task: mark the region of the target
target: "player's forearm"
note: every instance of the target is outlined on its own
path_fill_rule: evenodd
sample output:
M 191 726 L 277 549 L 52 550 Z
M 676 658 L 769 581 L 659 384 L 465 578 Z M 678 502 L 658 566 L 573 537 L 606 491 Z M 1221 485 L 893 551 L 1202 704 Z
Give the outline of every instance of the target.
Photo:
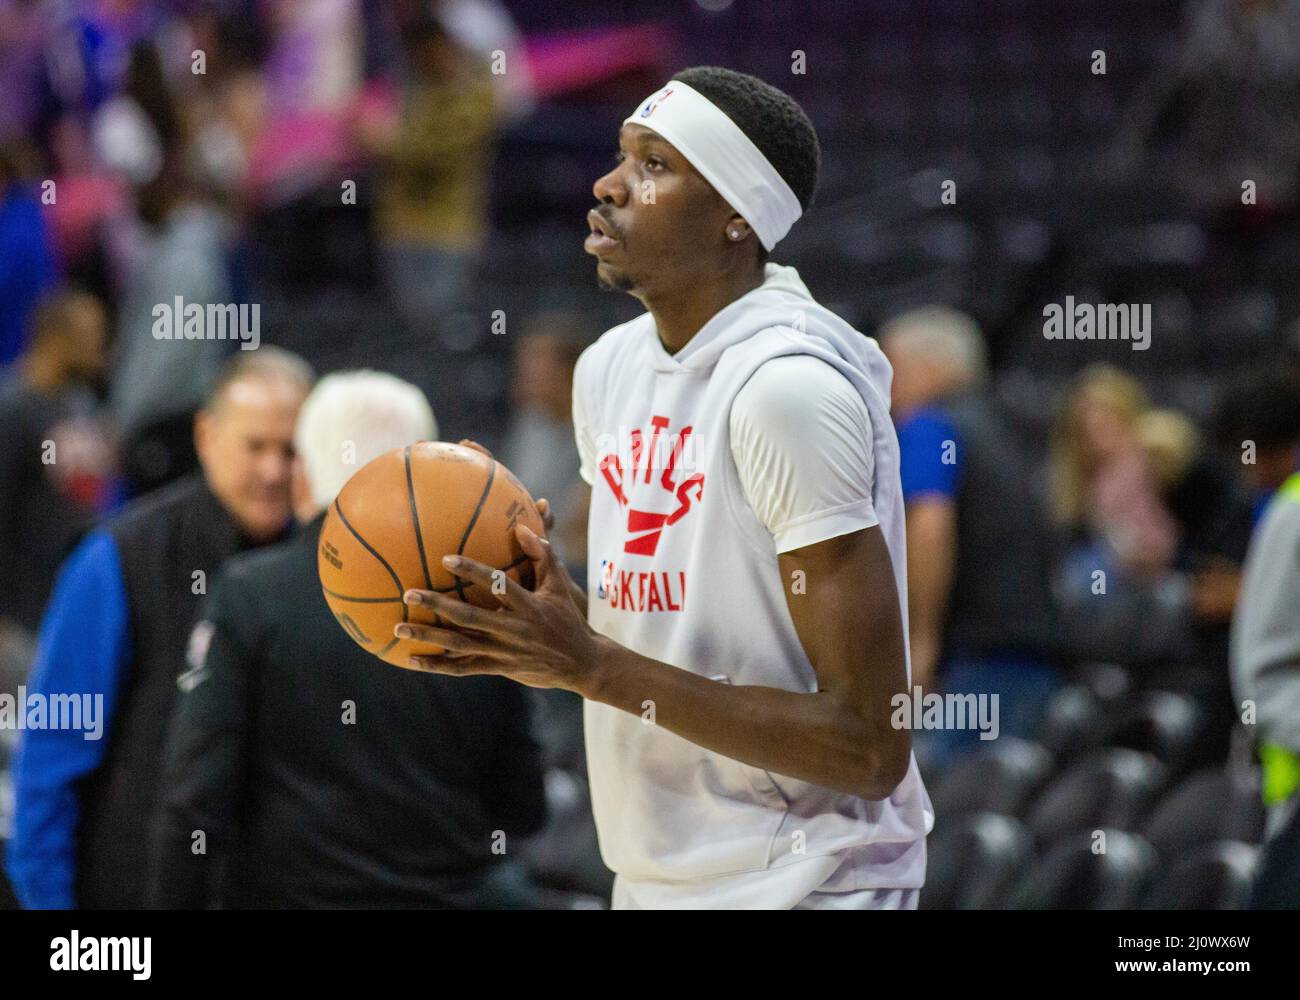
M 642 717 L 700 746 L 749 765 L 864 798 L 884 799 L 904 776 L 897 770 L 898 755 L 885 752 L 885 745 L 899 734 L 875 731 L 872 725 L 829 693 L 806 694 L 758 686 L 735 686 L 716 682 L 641 655 L 604 638 L 600 643 L 601 663 L 583 696 Z

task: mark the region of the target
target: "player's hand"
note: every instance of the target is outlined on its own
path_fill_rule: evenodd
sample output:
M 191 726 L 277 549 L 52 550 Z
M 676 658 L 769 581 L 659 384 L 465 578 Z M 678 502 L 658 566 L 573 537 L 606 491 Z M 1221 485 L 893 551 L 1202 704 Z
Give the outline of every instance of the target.
M 493 455 L 487 448 L 476 442 L 470 439 L 462 439 L 456 443 L 460 446 L 465 447 L 476 451 L 482 454 L 489 459 L 494 459 Z
M 537 500 L 535 505 L 541 517 L 546 536 L 549 536 L 554 526 L 555 519 L 548 500 L 543 497 Z
M 542 520 L 546 535 L 550 534 L 554 526 L 554 516 L 547 499 L 541 498 L 536 501 L 535 505 Z M 490 451 L 480 444 L 469 439 L 462 439 L 457 443 L 461 446 L 477 451 L 490 459 L 494 457 Z
M 462 556 L 444 556 L 443 565 L 458 577 L 495 594 L 502 606 L 494 611 L 472 606 L 452 595 L 420 590 L 406 591 L 406 603 L 435 611 L 439 626 L 404 623 L 395 627 L 394 635 L 443 647 L 443 654 L 411 657 L 411 668 L 455 676 L 497 674 L 532 687 L 565 689 L 586 696 L 594 684 L 603 639 L 590 627 L 572 597 L 574 585 L 548 541 L 521 524 L 515 528 L 521 546 L 532 562 L 537 583 L 534 592 L 526 589 L 503 572 Z

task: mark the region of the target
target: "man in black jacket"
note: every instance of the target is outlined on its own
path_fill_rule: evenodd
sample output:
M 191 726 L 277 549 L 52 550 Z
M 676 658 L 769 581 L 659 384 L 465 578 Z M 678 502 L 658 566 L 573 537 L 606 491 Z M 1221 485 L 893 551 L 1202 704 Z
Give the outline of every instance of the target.
M 80 711 L 54 726 L 52 718 L 26 728 L 14 765 L 16 816 L 6 867 L 21 903 L 28 908 L 138 908 L 144 904 L 148 833 L 155 810 L 159 761 L 175 699 L 175 686 L 199 604 L 221 564 L 237 552 L 283 538 L 291 521 L 290 486 L 294 421 L 314 376 L 302 359 L 271 347 L 238 353 L 223 371 L 194 427 L 203 476 L 183 479 L 138 500 L 104 527 L 91 533 L 63 564 L 41 629 L 38 655 L 27 686 L 28 706 L 75 705 Z
M 362 650 L 331 617 L 317 574 L 317 546 L 324 511 L 352 472 L 385 451 L 436 435 L 433 415 L 419 389 L 374 371 L 327 376 L 304 404 L 297 430 L 296 507 L 305 525 L 292 541 L 230 561 L 217 580 L 191 644 L 190 670 L 181 676 L 177 721 L 166 753 L 163 815 L 156 839 L 152 903 L 171 908 L 513 907 L 535 903 L 513 841 L 540 828 L 545 818 L 540 750 L 531 733 L 525 690 L 500 677 L 449 678 L 393 668 Z
M 35 635 L 59 565 L 93 523 L 96 508 L 105 504 L 112 454 L 97 414 L 93 386 L 101 375 L 107 353 L 108 321 L 101 302 L 84 292 L 70 291 L 59 294 L 37 307 L 32 345 L 18 363 L 0 375 L 0 553 L 0 630 L 9 625 Z
M 1058 611 L 1051 590 L 1052 555 L 1046 512 L 1031 468 L 985 390 L 988 368 L 983 338 L 973 318 L 945 306 L 929 306 L 903 313 L 887 322 L 877 336 L 893 368 L 891 412 L 897 427 L 907 534 L 907 581 L 912 683 L 925 690 L 988 699 L 990 714 L 977 725 L 924 731 L 917 740 L 920 755 L 935 767 L 997 735 L 1031 737 L 1052 694 L 1061 686 Z

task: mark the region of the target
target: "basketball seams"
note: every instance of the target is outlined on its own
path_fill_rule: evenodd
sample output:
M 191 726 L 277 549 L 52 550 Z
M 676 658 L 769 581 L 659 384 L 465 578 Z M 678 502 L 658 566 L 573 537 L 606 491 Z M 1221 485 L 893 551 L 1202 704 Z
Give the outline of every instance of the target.
M 338 498 L 335 498 L 334 507 L 341 521 L 347 529 L 360 544 L 381 564 L 391 577 L 398 592 L 396 600 L 401 601 L 404 591 L 400 578 L 389 563 L 356 530 L 348 520 L 342 509 Z M 407 605 L 402 600 L 402 618 L 403 622 L 409 621 Z M 391 642 L 384 652 L 392 646 Z
M 364 597 L 345 595 L 332 590 L 322 585 L 323 592 L 328 596 L 340 601 L 355 603 L 393 603 L 402 601 L 403 597 Z
M 497 462 L 489 458 L 488 475 L 477 504 L 464 532 L 457 550 L 458 555 L 463 554 L 465 547 L 490 494 L 495 477 Z M 460 600 L 465 601 L 465 585 L 463 579 L 457 576 L 454 587 Z
M 407 445 L 404 451 L 404 462 L 409 504 L 411 513 L 415 536 L 416 544 L 424 577 L 426 589 L 432 589 L 432 585 L 423 541 L 419 515 L 415 497 L 411 461 L 411 446 Z

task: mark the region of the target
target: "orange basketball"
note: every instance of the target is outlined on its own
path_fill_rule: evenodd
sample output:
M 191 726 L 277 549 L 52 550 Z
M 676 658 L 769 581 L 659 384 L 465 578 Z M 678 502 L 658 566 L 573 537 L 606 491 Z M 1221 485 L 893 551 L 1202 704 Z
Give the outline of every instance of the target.
M 318 552 L 318 571 L 327 604 L 346 633 L 367 651 L 396 666 L 407 667 L 410 655 L 440 653 L 440 647 L 393 636 L 394 625 L 406 621 L 437 625 L 433 612 L 406 605 L 401 597 L 408 588 L 450 593 L 476 606 L 494 608 L 500 605 L 490 588 L 454 576 L 441 565 L 444 555 L 461 554 L 502 571 L 529 589 L 533 586 L 532 565 L 519 545 L 513 529 L 521 522 L 542 535 L 542 520 L 528 491 L 504 465 L 470 448 L 444 442 L 422 442 L 381 455 L 354 473 L 330 508 L 322 526 Z

